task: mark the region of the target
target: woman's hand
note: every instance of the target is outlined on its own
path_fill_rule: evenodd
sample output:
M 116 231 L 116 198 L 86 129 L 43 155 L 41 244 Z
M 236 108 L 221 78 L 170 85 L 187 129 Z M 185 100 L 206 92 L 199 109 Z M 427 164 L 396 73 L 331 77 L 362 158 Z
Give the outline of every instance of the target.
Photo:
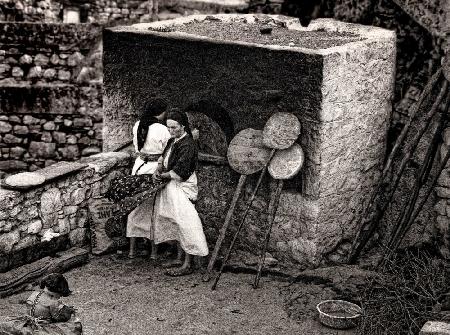
M 161 181 L 161 172 L 157 169 L 152 176 L 152 179 L 154 183 Z
M 164 172 L 166 173 L 161 173 L 160 176 L 161 179 L 171 179 L 171 176 L 169 172 Z

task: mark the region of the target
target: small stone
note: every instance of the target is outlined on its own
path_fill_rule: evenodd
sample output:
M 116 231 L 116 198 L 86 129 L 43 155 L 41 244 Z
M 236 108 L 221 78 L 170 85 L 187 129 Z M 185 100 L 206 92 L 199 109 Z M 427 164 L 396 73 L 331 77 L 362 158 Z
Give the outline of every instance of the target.
M 53 54 L 50 59 L 50 63 L 52 63 L 54 65 L 58 65 L 60 60 L 60 59 L 57 54 Z
M 55 69 L 49 68 L 51 69 L 46 69 L 44 72 L 43 76 L 47 79 L 51 79 L 55 78 L 57 73 Z
M 51 143 L 53 138 L 52 137 L 51 133 L 49 132 L 43 132 L 41 138 L 41 140 L 42 142 Z
M 55 157 L 56 151 L 56 144 L 54 143 L 50 143 L 38 142 L 32 141 L 30 144 L 29 150 L 33 157 L 51 158 Z
M 13 127 L 7 122 L 1 121 L 0 122 L 0 133 L 7 133 L 11 131 Z
M 73 121 L 71 120 L 65 119 L 64 122 L 64 126 L 67 127 L 71 127 L 73 123 Z
M 42 229 L 42 221 L 40 220 L 36 220 L 34 221 L 28 225 L 27 233 L 28 232 L 30 234 L 35 234 L 39 233 Z
M 14 133 L 18 135 L 25 135 L 29 133 L 28 127 L 26 126 L 19 125 L 15 125 L 14 128 Z
M 74 206 L 72 205 L 70 206 L 65 206 L 63 210 L 64 210 L 64 214 L 67 215 L 75 214 L 77 212 L 78 208 L 78 206 Z
M 13 158 L 19 159 L 22 158 L 22 157 L 26 151 L 24 148 L 20 147 L 14 147 L 10 149 L 10 157 Z
M 65 133 L 61 132 L 53 132 L 53 138 L 57 143 L 62 144 L 66 143 L 66 137 Z
M 62 81 L 66 81 L 70 80 L 71 76 L 71 73 L 68 71 L 63 70 L 59 70 L 58 73 L 58 79 Z
M 47 215 L 48 214 L 57 212 L 63 208 L 62 202 L 61 199 L 61 193 L 59 189 L 55 188 L 52 188 L 42 193 L 40 201 L 40 210 L 43 215 Z
M 31 56 L 26 54 L 22 56 L 21 56 L 19 60 L 19 63 L 22 64 L 32 64 L 33 60 Z
M 91 119 L 89 118 L 74 118 L 74 126 L 77 127 L 92 127 L 93 124 Z
M 77 66 L 81 63 L 84 58 L 82 54 L 79 52 L 75 52 L 75 53 L 69 56 L 67 60 L 67 65 L 73 67 Z
M 91 114 L 91 115 L 95 122 L 101 122 L 103 119 L 103 109 L 99 108 L 96 108 Z
M 37 79 L 42 77 L 43 71 L 42 73 L 42 68 L 39 66 L 35 66 L 30 69 L 27 76 L 28 79 Z
M 39 66 L 44 66 L 48 65 L 49 61 L 49 58 L 46 56 L 42 54 L 38 54 L 35 56 L 34 63 Z
M 5 143 L 12 144 L 17 144 L 22 142 L 22 139 L 10 134 L 6 134 L 5 136 L 4 134 L 3 140 Z
M 0 254 L 7 254 L 11 251 L 15 244 L 19 242 L 20 238 L 20 232 L 17 230 L 4 234 L 0 234 Z
M 87 230 L 84 228 L 79 228 L 74 230 L 69 233 L 69 237 L 71 244 L 71 246 L 81 246 L 84 244 L 86 237 Z
M 90 138 L 86 136 L 83 137 L 82 136 L 78 142 L 80 144 L 85 145 L 89 145 L 90 143 Z
M 81 155 L 84 156 L 90 156 L 96 154 L 101 153 L 101 148 L 93 146 L 91 146 L 82 150 Z
M 16 78 L 20 78 L 24 76 L 24 71 L 19 67 L 14 67 L 12 70 L 12 76 Z
M 66 147 L 58 149 L 58 150 L 61 154 L 63 158 L 69 160 L 73 160 L 79 158 L 80 155 L 79 150 L 77 145 L 69 145 Z
M 78 141 L 77 137 L 74 135 L 69 135 L 67 138 L 67 143 L 70 144 L 76 144 Z
M 443 138 L 444 142 L 447 146 L 450 146 L 450 128 L 446 128 L 443 134 Z
M 33 125 L 41 123 L 40 122 L 40 120 L 29 115 L 25 115 L 23 119 L 23 123 L 26 125 L 28 125 L 33 124 Z
M 47 122 L 43 125 L 43 129 L 46 130 L 51 131 L 56 129 L 56 126 L 54 122 L 53 121 L 49 121 Z
M 70 203 L 76 205 L 78 205 L 85 200 L 86 191 L 88 191 L 84 188 L 78 188 L 71 193 L 70 199 Z

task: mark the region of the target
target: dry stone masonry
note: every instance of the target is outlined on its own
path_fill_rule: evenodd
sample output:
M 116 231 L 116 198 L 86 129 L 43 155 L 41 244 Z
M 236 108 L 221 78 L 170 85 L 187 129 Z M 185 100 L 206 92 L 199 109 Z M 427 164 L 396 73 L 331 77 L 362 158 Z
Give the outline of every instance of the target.
M 343 249 L 333 260 L 339 262 L 356 230 L 352 222 L 377 180 L 383 161 L 393 93 L 395 65 L 395 34 L 378 28 L 347 24 L 331 20 L 317 20 L 306 29 L 301 27 L 297 20 L 262 15 L 193 16 L 166 22 L 137 25 L 106 30 L 104 37 L 105 100 L 104 119 L 105 125 L 104 150 L 111 150 L 130 140 L 130 129 L 136 119 L 136 112 L 145 101 L 144 97 L 154 95 L 164 96 L 176 106 L 183 107 L 199 99 L 215 101 L 223 107 L 222 115 L 207 115 L 219 123 L 225 117 L 230 118 L 235 133 L 249 126 L 260 130 L 271 114 L 281 111 L 295 113 L 302 125 L 300 143 L 304 149 L 306 157 L 300 188 L 283 193 L 278 216 L 278 224 L 273 234 L 272 248 L 276 256 L 315 266 L 326 260 L 328 253 Z M 255 215 L 246 240 L 253 248 L 258 244 L 261 216 Z M 261 35 L 258 29 L 263 26 L 272 26 L 273 38 Z M 216 38 L 218 25 L 226 26 L 226 40 Z M 286 34 L 277 35 L 277 29 L 284 29 Z M 264 205 L 259 209 L 264 213 Z
M 106 191 L 112 178 L 129 173 L 130 159 L 128 154 L 121 153 L 90 156 L 80 171 L 80 163 L 61 162 L 50 167 L 39 170 L 38 174 L 45 177 L 44 184 L 26 191 L 17 191 L 0 189 L 0 272 L 34 261 L 57 251 L 66 250 L 74 246 L 83 246 L 88 242 L 89 234 L 88 206 L 91 200 L 101 197 Z M 49 242 L 44 238 L 50 234 L 59 234 Z
M 7 173 L 23 170 L 35 170 L 52 164 L 58 161 L 72 161 L 77 160 L 81 157 L 101 152 L 102 140 L 102 85 L 93 84 L 88 86 L 56 85 L 43 84 L 34 86 L 22 85 L 0 86 L 0 94 L 2 98 L 0 105 L 2 112 L 0 116 L 0 171 Z

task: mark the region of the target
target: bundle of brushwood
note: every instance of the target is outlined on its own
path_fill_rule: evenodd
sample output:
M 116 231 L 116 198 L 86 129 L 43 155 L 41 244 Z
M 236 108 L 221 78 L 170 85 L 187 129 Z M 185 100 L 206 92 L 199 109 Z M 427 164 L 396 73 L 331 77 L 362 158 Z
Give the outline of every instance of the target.
M 427 132 L 432 134 L 427 144 L 427 150 L 418 172 L 415 176 L 415 181 L 409 193 L 409 197 L 394 227 L 390 239 L 385 247 L 388 251 L 384 256 L 382 263 L 389 259 L 396 251 L 413 224 L 432 191 L 441 173 L 445 167 L 450 157 L 450 151 L 443 153 L 440 162 L 437 158 L 440 145 L 442 141 L 442 132 L 448 126 L 449 116 L 450 93 L 448 78 L 448 57 L 443 60 L 443 67 L 438 69 L 428 82 L 420 96 L 419 101 L 413 107 L 408 120 L 397 139 L 387 159 L 377 186 L 359 220 L 359 230 L 354 242 L 348 259 L 350 263 L 354 263 L 357 259 L 378 227 L 390 203 L 408 164 L 411 162 L 418 148 L 419 142 L 427 141 L 428 136 L 424 137 Z

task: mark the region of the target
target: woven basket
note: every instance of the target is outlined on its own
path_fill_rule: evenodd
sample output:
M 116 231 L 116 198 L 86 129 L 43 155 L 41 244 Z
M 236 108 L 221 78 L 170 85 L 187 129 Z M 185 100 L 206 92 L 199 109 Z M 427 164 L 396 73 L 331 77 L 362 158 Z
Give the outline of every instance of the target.
M 351 328 L 356 327 L 362 314 L 362 309 L 358 306 L 352 303 L 342 300 L 328 300 L 320 302 L 317 306 L 317 309 L 319 313 L 319 319 L 322 324 L 331 328 L 338 329 L 347 329 Z

